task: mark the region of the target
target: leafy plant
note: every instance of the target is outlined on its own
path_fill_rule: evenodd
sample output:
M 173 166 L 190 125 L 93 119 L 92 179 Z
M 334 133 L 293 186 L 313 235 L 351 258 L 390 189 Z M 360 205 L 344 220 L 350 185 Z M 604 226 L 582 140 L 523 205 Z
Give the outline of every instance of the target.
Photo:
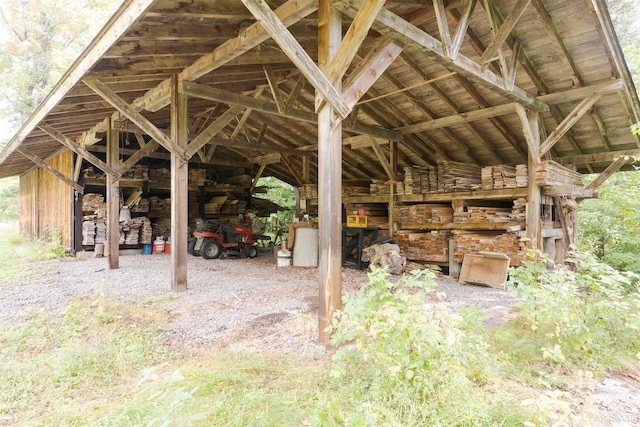
M 640 300 L 638 289 L 638 274 L 619 272 L 611 267 L 594 259 L 589 253 L 572 252 L 571 261 L 576 267 L 576 271 L 560 267 L 541 272 L 546 260 L 512 270 L 508 286 L 516 291 L 522 300 L 517 306 L 519 310 L 518 322 L 521 327 L 519 341 L 521 349 L 537 347 L 548 364 L 569 368 L 580 367 L 596 370 L 609 366 L 613 367 L 626 366 L 628 361 L 635 360 L 640 351 L 640 342 L 637 338 L 640 327 L 640 315 L 637 310 Z
M 339 405 L 333 401 L 324 402 L 324 407 L 313 420 L 317 426 L 350 425 L 455 425 L 490 424 L 509 420 L 514 423 L 520 416 L 507 409 L 512 398 L 504 396 L 493 403 L 491 397 L 499 392 L 494 386 L 487 371 L 492 364 L 486 344 L 479 335 L 469 329 L 468 325 L 477 325 L 477 321 L 467 321 L 438 302 L 438 297 L 433 290 L 435 277 L 432 271 L 417 271 L 394 282 L 388 280 L 388 275 L 383 269 L 375 269 L 369 276 L 369 283 L 354 294 L 345 296 L 344 308 L 334 320 L 330 329 L 332 336 L 330 344 L 338 347 L 332 361 L 331 376 L 349 391 L 347 404 Z M 426 304 L 428 297 L 433 297 L 434 302 Z

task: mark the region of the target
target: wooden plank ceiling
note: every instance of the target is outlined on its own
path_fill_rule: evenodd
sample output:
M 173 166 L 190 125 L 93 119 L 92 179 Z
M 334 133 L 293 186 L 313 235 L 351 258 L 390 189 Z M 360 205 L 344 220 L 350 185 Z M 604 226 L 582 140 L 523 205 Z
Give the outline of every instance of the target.
M 385 2 L 349 66 L 343 83 L 345 108 L 354 107 L 343 123 L 343 178 L 348 179 L 386 178 L 384 158 L 389 158 L 389 140 L 397 141 L 397 166 L 432 165 L 441 159 L 484 165 L 526 163 L 527 146 L 515 104 L 542 112 L 547 155 L 584 173 L 602 171 L 621 154 L 640 154 L 640 140 L 629 133 L 629 125 L 640 120 L 638 100 L 602 0 L 411 0 Z M 170 138 L 144 130 L 120 109 L 127 108 L 169 135 L 171 77 L 178 74 L 185 82 L 192 139 L 193 162 L 217 165 L 245 166 L 266 176 L 271 174 L 295 185 L 302 183 L 303 158 L 308 157 L 311 183 L 317 181 L 317 131 L 314 85 L 298 67 L 256 20 L 243 3 L 260 4 L 251 0 L 131 0 L 126 2 L 0 155 L 0 178 L 23 173 L 35 165 L 23 152 L 45 159 L 66 147 L 61 142 L 80 144 L 104 159 L 99 142 L 106 129 L 106 119 L 111 117 L 116 128 L 129 131 L 129 155 L 139 147 L 136 141 L 157 141 L 144 153 L 166 158 Z M 271 0 L 267 2 L 311 59 L 317 61 L 317 0 Z M 365 65 L 374 69 L 371 57 L 393 61 L 364 94 L 354 78 Z M 342 12 L 345 34 L 364 0 L 334 0 L 333 5 Z

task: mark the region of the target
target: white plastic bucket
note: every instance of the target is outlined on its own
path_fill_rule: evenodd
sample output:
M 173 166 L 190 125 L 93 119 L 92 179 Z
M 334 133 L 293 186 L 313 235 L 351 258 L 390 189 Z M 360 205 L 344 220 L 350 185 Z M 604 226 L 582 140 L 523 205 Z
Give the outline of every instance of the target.
M 290 266 L 291 264 L 291 252 L 287 250 L 288 251 L 279 250 L 277 253 L 277 266 L 279 267 L 283 267 Z

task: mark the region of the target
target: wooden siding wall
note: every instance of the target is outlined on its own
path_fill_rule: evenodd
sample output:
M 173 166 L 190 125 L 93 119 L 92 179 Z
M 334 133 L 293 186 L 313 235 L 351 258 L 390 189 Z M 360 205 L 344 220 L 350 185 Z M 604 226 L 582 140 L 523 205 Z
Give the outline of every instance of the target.
M 49 241 L 53 232 L 60 232 L 62 237 L 62 246 L 71 247 L 73 238 L 72 227 L 73 210 L 72 206 L 74 197 L 72 188 L 49 172 L 40 168 L 37 168 L 20 177 L 20 231 L 30 236 L 44 240 Z M 68 150 L 51 159 L 47 163 L 68 177 L 72 177 L 73 165 L 73 153 Z

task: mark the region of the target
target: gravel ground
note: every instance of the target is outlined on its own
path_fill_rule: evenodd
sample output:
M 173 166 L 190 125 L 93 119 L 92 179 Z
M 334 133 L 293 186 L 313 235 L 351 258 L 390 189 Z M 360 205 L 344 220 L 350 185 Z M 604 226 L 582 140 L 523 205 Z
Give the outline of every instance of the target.
M 27 264 L 28 273 L 26 277 L 0 286 L 0 324 L 19 320 L 19 312 L 43 310 L 52 311 L 63 309 L 71 299 L 87 295 L 101 295 L 130 301 L 151 303 L 170 314 L 171 322 L 165 334 L 165 345 L 197 350 L 214 346 L 249 347 L 281 352 L 322 351 L 316 343 L 318 276 L 316 268 L 277 267 L 273 255 L 262 253 L 255 259 L 206 260 L 190 256 L 188 260 L 188 292 L 172 293 L 168 291 L 170 272 L 170 255 L 133 255 L 121 256 L 119 269 L 109 270 L 106 258 L 93 258 L 91 252 L 75 258 L 52 260 Z M 472 304 L 481 309 L 512 304 L 515 300 L 503 290 L 461 284 L 443 275 L 436 290 L 447 293 L 446 301 L 455 307 Z M 342 269 L 343 292 L 352 292 L 367 280 L 365 272 L 352 269 Z

